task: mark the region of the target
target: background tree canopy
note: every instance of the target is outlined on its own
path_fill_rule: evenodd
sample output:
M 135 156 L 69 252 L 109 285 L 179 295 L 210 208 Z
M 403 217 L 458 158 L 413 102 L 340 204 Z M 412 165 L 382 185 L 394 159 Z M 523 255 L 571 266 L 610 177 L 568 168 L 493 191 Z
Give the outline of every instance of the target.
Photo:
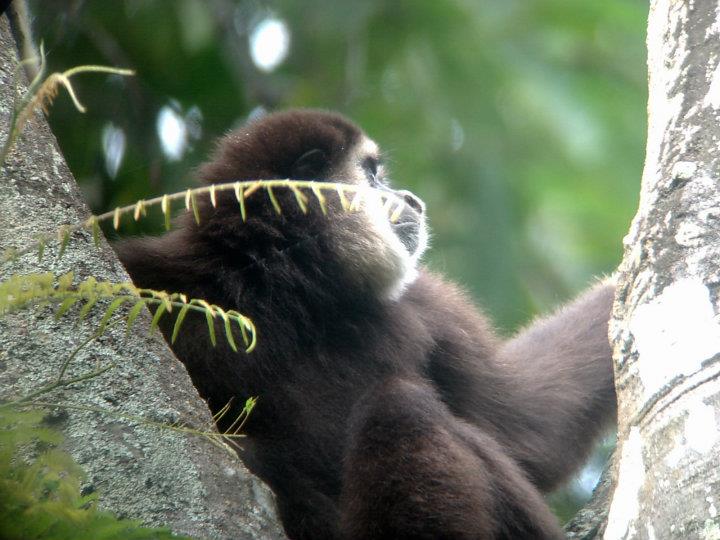
M 392 2 L 379 0 L 154 0 L 31 2 L 36 36 L 44 41 L 51 72 L 88 62 L 135 68 L 136 78 L 89 76 L 74 83 L 89 113 L 79 116 L 65 95 L 58 98 L 49 117 L 64 154 L 95 212 L 157 194 L 183 189 L 193 182 L 192 172 L 211 148 L 213 139 L 260 110 L 302 106 L 336 109 L 353 118 L 385 149 L 396 186 L 408 187 L 426 201 L 435 239 L 426 263 L 468 288 L 503 330 L 509 331 L 583 287 L 592 276 L 613 270 L 621 256 L 621 240 L 636 207 L 646 128 L 645 22 L 648 3 L 638 0 L 575 1 L 553 0 L 401 0 Z

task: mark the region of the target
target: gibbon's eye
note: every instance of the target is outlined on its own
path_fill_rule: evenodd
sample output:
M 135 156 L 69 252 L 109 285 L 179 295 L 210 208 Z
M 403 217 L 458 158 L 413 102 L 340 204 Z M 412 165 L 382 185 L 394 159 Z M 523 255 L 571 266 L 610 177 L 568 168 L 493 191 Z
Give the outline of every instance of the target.
M 320 175 L 326 169 L 328 161 L 326 153 L 323 150 L 315 148 L 306 152 L 297 159 L 291 168 L 290 176 L 292 179 L 305 180 L 318 180 Z
M 361 161 L 361 166 L 365 173 L 371 186 L 373 187 L 377 187 L 385 184 L 379 176 L 380 168 L 380 160 L 373 156 L 368 156 Z

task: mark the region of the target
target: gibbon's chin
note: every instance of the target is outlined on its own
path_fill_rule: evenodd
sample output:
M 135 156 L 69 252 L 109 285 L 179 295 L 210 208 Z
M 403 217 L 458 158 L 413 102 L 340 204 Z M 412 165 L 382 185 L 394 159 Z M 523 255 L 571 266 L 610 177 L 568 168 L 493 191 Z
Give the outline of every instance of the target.
M 379 198 L 370 196 L 365 199 L 364 214 L 369 222 L 369 229 L 374 232 L 381 244 L 373 249 L 375 253 L 366 259 L 382 265 L 384 273 L 378 280 L 381 296 L 393 300 L 400 298 L 405 290 L 418 276 L 418 266 L 421 258 L 428 246 L 428 227 L 423 213 L 400 201 L 388 210 L 387 205 L 383 206 Z M 405 192 L 394 192 L 402 197 Z M 420 200 L 412 196 L 416 201 Z

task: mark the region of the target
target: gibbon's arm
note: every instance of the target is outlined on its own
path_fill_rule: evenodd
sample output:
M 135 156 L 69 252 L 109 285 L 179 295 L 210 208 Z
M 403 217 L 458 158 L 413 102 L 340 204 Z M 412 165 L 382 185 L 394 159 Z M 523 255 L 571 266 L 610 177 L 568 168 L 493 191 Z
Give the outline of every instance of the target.
M 608 328 L 615 288 L 609 279 L 587 291 L 572 302 L 558 309 L 555 313 L 535 321 L 501 346 L 496 357 L 501 368 L 505 370 L 514 383 L 512 399 L 508 404 L 515 412 L 514 431 L 511 435 L 516 460 L 520 462 L 540 489 L 548 490 L 564 480 L 581 464 L 591 450 L 597 435 L 616 418 L 616 399 L 611 349 L 608 336 Z
M 112 246 L 134 283 L 139 287 L 178 293 L 180 273 L 175 268 L 177 263 L 175 254 L 166 248 L 169 243 L 165 237 L 145 237 L 124 239 L 114 242 Z M 166 236 L 178 236 L 178 231 L 172 231 Z M 173 282 L 177 282 L 176 287 L 172 286 Z
M 217 298 L 209 298 L 207 293 L 213 282 L 214 271 L 217 267 L 216 257 L 199 243 L 194 241 L 185 228 L 181 227 L 161 236 L 153 237 L 141 237 L 122 239 L 112 243 L 113 248 L 133 281 L 138 287 L 164 291 L 172 293 L 178 292 L 186 294 L 193 298 L 200 298 L 217 303 Z
M 564 481 L 580 466 L 592 448 L 596 437 L 615 419 L 616 407 L 612 358 L 608 337 L 608 327 L 615 286 L 609 281 L 602 282 L 548 316 L 539 318 L 504 343 L 495 337 L 486 320 L 458 289 L 427 273 L 422 279 L 422 287 L 413 289 L 411 293 L 425 295 L 417 300 L 435 309 L 427 311 L 435 332 L 436 348 L 430 355 L 427 374 L 452 413 L 492 435 L 524 470 L 534 485 L 543 491 L 548 491 Z

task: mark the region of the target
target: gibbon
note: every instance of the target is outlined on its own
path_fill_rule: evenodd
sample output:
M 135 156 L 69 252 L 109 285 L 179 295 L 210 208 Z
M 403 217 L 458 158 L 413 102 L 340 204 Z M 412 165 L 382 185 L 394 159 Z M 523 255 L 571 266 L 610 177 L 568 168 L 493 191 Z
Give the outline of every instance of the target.
M 348 212 L 328 193 L 326 216 L 311 196 L 307 214 L 301 211 L 289 190 L 274 190 L 283 212 L 278 214 L 267 197 L 248 197 L 246 223 L 231 192 L 217 192 L 217 207 L 199 198 L 200 225 L 189 212 L 178 217 L 175 229 L 161 236 L 129 239 L 114 245 L 137 286 L 183 293 L 249 315 L 258 329 L 257 348 L 250 354 L 235 353 L 225 344 L 211 345 L 204 316 L 189 316 L 173 348 L 213 413 L 232 400 L 239 413 L 247 396 L 258 396 L 258 403 L 246 423 L 239 453 L 249 469 L 268 483 L 276 495 L 282 524 L 291 539 L 560 539 L 564 535 L 541 495 L 557 486 L 582 464 L 599 432 L 615 418 L 616 404 L 608 326 L 615 286 L 601 282 L 569 304 L 505 340 L 496 335 L 487 319 L 458 287 L 419 264 L 427 243 L 424 203 L 413 193 L 390 188 L 377 145 L 350 121 L 337 114 L 312 110 L 293 110 L 264 116 L 222 137 L 211 160 L 197 171 L 207 183 L 262 179 L 305 179 L 346 183 L 392 194 L 399 202 L 392 212 L 368 196 L 357 212 Z

